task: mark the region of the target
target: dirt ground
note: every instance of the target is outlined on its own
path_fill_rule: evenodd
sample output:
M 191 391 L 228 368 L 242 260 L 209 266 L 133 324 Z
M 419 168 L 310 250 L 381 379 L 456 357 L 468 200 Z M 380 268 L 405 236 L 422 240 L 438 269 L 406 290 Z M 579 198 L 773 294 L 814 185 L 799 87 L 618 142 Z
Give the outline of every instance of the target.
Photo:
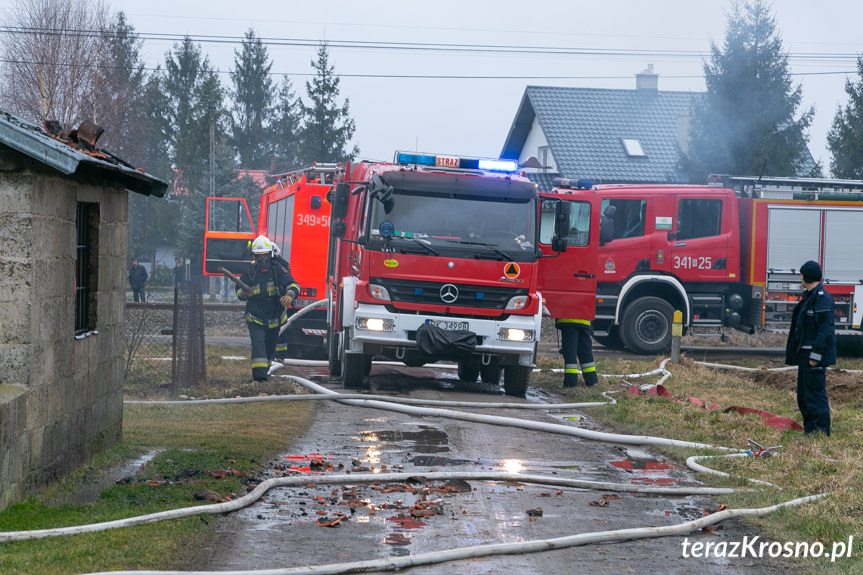
M 845 371 L 832 369 L 827 372 L 826 383 L 827 393 L 831 403 L 842 404 L 856 401 L 861 398 L 861 383 L 863 383 L 863 377 L 859 374 L 850 373 Z M 748 377 L 758 384 L 776 389 L 796 392 L 797 370 L 781 371 L 765 371 L 752 372 Z

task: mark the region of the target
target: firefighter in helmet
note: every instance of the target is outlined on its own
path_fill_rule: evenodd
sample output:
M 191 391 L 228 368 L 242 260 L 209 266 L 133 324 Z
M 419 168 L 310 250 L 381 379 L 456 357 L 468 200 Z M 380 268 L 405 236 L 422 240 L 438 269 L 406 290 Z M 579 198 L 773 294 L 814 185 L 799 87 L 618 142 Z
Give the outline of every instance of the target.
M 277 343 L 280 328 L 287 320 L 287 310 L 300 291 L 300 287 L 293 278 L 287 261 L 277 256 L 278 250 L 275 244 L 264 235 L 260 235 L 250 245 L 255 260 L 247 267 L 240 279 L 249 289 L 241 288 L 236 291 L 239 299 L 246 302 L 244 317 L 249 331 L 251 342 L 251 360 L 252 376 L 255 382 L 261 382 L 267 380 L 270 364 L 276 356 L 283 357 L 286 350 L 286 343 Z

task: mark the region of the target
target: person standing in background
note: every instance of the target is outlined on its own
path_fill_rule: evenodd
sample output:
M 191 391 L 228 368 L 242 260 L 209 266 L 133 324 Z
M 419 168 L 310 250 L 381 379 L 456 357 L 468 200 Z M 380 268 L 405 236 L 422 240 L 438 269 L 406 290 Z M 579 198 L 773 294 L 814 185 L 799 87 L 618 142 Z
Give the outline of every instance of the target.
M 146 282 L 148 278 L 148 274 L 145 268 L 139 265 L 137 258 L 132 258 L 131 262 L 132 264 L 128 274 L 128 280 L 133 292 L 133 298 L 134 302 L 146 302 L 146 296 L 144 288 Z
M 174 280 L 174 286 L 177 287 L 181 282 L 186 281 L 185 272 L 185 267 L 183 261 L 183 259 L 179 257 L 175 257 Z
M 797 401 L 804 423 L 804 435 L 819 431 L 830 437 L 831 426 L 829 404 L 826 390 L 826 367 L 836 363 L 836 342 L 833 298 L 822 284 L 822 269 L 817 262 L 809 260 L 800 267 L 801 283 L 804 289 L 803 296 L 794 308 L 786 348 L 786 364 L 798 366 L 797 388 Z

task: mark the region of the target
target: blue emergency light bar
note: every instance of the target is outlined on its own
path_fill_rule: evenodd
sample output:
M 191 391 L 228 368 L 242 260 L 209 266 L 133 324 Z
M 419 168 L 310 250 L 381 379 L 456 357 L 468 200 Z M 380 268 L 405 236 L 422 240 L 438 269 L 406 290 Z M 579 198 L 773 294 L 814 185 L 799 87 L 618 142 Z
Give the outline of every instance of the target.
M 593 188 L 593 181 L 586 179 L 556 178 L 553 178 L 552 186 L 557 187 L 586 190 Z
M 416 165 L 443 168 L 452 168 L 470 170 L 479 170 L 511 173 L 518 171 L 518 164 L 516 160 L 511 160 L 484 158 L 476 158 L 419 153 L 403 152 L 396 151 L 394 163 L 401 165 Z

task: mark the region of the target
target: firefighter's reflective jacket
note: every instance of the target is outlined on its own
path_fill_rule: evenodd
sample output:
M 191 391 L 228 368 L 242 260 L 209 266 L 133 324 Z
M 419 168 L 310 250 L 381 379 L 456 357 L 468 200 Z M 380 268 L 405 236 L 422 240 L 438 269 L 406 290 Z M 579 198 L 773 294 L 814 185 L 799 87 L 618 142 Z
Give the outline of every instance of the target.
M 284 295 L 291 294 L 294 299 L 299 295 L 300 287 L 291 274 L 288 262 L 279 256 L 271 259 L 268 268 L 263 269 L 256 263 L 250 264 L 241 276 L 241 280 L 252 289 L 253 295 L 246 300 L 245 317 L 247 322 L 259 324 L 269 328 L 278 327 L 287 321 L 287 313 L 278 300 Z M 237 293 L 239 299 L 243 299 L 242 290 L 238 288 Z

